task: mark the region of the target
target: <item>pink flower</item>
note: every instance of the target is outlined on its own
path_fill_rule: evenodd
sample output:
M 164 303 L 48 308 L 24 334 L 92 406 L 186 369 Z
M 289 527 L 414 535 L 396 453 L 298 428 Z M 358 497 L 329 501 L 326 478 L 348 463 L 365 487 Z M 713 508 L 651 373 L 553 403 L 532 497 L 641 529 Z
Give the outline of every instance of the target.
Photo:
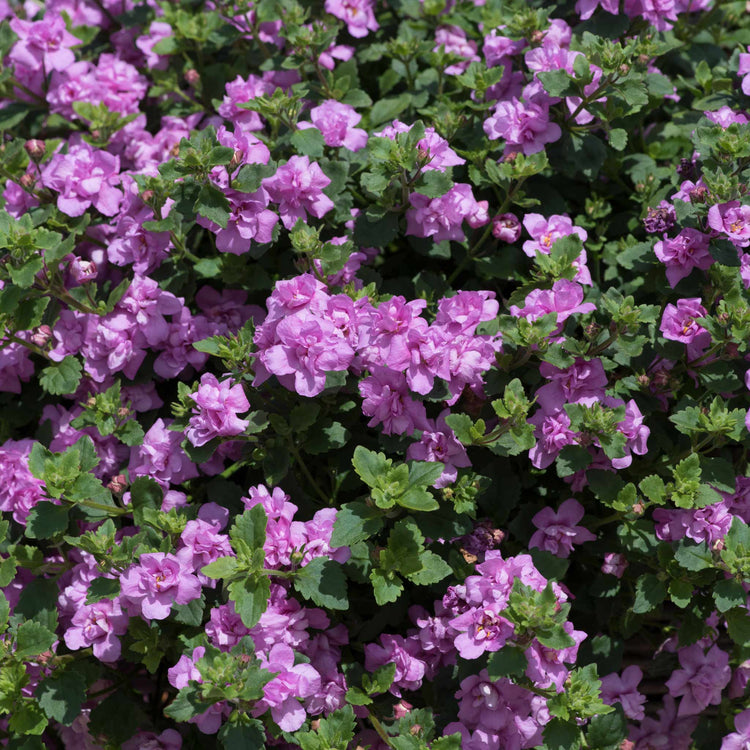
M 187 604 L 201 596 L 201 586 L 197 577 L 192 574 L 191 556 L 188 550 L 188 557 L 166 553 L 146 553 L 141 556 L 138 563 L 133 565 L 120 575 L 120 580 L 123 603 L 132 614 L 141 615 L 147 619 L 164 620 L 169 614 L 173 604 Z
M 464 61 L 444 67 L 444 73 L 448 75 L 458 75 L 465 71 L 470 62 L 481 60 L 477 53 L 477 45 L 475 41 L 467 40 L 465 32 L 459 26 L 441 26 L 435 32 L 435 46 L 432 52 L 437 52 L 442 48 L 448 53 L 460 57 Z
M 334 207 L 333 201 L 323 193 L 323 189 L 329 185 L 331 181 L 316 162 L 310 163 L 308 156 L 300 156 L 294 155 L 271 177 L 264 179 L 262 184 L 273 202 L 278 203 L 282 222 L 287 230 L 292 229 L 299 218 L 306 222 L 308 212 L 317 218 L 321 218 Z
M 575 525 L 583 518 L 584 510 L 580 503 L 571 497 L 561 504 L 557 512 L 548 507 L 537 513 L 532 519 L 532 523 L 537 527 L 538 531 L 533 534 L 529 542 L 529 547 L 536 547 L 546 550 L 559 557 L 567 558 L 572 550 L 574 544 L 578 544 L 596 539 L 596 535 L 581 526 Z
M 465 659 L 476 659 L 486 652 L 494 652 L 500 650 L 514 633 L 514 627 L 512 623 L 500 615 L 502 608 L 496 601 L 481 607 L 474 607 L 450 621 L 450 626 L 460 633 L 455 640 L 455 646 L 460 656 Z
M 419 443 L 413 443 L 407 450 L 407 458 L 412 460 L 438 462 L 444 463 L 444 470 L 433 486 L 437 488 L 444 488 L 457 480 L 457 467 L 469 467 L 471 463 L 464 447 L 457 439 L 453 431 L 445 421 L 445 417 L 449 414 L 449 410 L 444 410 L 440 415 L 434 428 L 423 431 Z
M 54 70 L 62 71 L 75 62 L 75 56 L 70 47 L 80 44 L 80 40 L 67 31 L 64 19 L 61 15 L 48 12 L 41 21 L 25 21 L 13 15 L 9 23 L 10 27 L 20 39 L 12 47 L 8 56 L 10 60 L 25 67 L 30 71 L 43 70 L 47 75 Z
M 626 716 L 631 719 L 637 721 L 643 720 L 645 716 L 643 705 L 645 703 L 646 697 L 638 691 L 637 687 L 643 676 L 642 670 L 637 665 L 630 665 L 624 669 L 621 676 L 615 673 L 610 674 L 601 678 L 601 699 L 609 705 L 619 702 L 622 706 Z
M 365 647 L 365 668 L 371 672 L 384 665 L 391 663 L 397 664 L 394 679 L 390 692 L 400 698 L 402 690 L 414 690 L 420 687 L 425 674 L 425 663 L 409 651 L 409 643 L 400 636 L 385 634 L 379 638 L 381 645 L 368 643 Z
M 602 573 L 612 575 L 620 579 L 628 565 L 628 562 L 624 555 L 620 553 L 605 553 L 604 557 L 604 561 L 601 567 Z
M 746 709 L 734 717 L 734 726 L 737 731 L 728 735 L 723 738 L 720 750 L 746 750 L 750 745 L 750 709 Z
M 119 602 L 115 600 L 102 600 L 93 604 L 80 607 L 73 614 L 71 626 L 65 631 L 64 638 L 67 647 L 72 650 L 93 647 L 93 653 L 96 658 L 104 662 L 113 662 L 119 659 L 121 651 L 121 645 L 118 636 L 127 633 L 129 619 L 128 615 L 122 612 Z
M 709 251 L 709 236 L 692 228 L 683 228 L 675 238 L 655 242 L 654 251 L 658 259 L 665 264 L 667 280 L 673 289 L 682 278 L 686 278 L 695 267 L 705 271 L 715 262 Z
M 246 420 L 239 419 L 238 413 L 246 412 L 250 407 L 241 384 L 232 385 L 230 379 L 219 382 L 213 374 L 205 373 L 201 378 L 198 391 L 189 396 L 196 404 L 185 434 L 192 444 L 199 447 L 207 443 L 215 437 L 229 437 L 241 434 L 249 424 Z
M 365 37 L 371 31 L 376 31 L 379 27 L 373 12 L 374 0 L 325 0 L 325 11 L 345 22 L 349 33 L 354 37 L 359 38 Z
M 726 203 L 710 206 L 708 213 L 708 224 L 714 230 L 725 235 L 739 248 L 750 246 L 750 205 L 741 205 L 739 201 L 731 201 Z
M 508 244 L 513 244 L 521 237 L 521 224 L 515 214 L 509 213 L 505 213 L 495 216 L 493 219 L 492 233 L 495 238 L 499 239 Z
M 79 217 L 92 205 L 103 214 L 107 216 L 114 216 L 118 213 L 123 196 L 123 192 L 115 187 L 120 181 L 120 158 L 105 151 L 95 150 L 86 143 L 70 146 L 67 154 L 56 153 L 42 173 L 42 181 L 45 186 L 59 193 L 57 203 L 59 210 L 71 217 Z
M 311 110 L 311 117 L 312 123 L 301 122 L 297 125 L 301 130 L 315 126 L 322 134 L 326 145 L 334 147 L 343 146 L 352 151 L 358 151 L 366 145 L 368 137 L 367 131 L 354 127 L 362 118 L 352 106 L 341 103 L 335 100 L 327 100 Z
M 422 171 L 438 170 L 444 172 L 447 167 L 465 164 L 465 160 L 458 156 L 454 150 L 450 148 L 448 141 L 437 134 L 433 127 L 427 127 L 423 138 L 417 142 L 417 147 L 429 158 Z M 394 141 L 398 134 L 409 132 L 412 128 L 399 120 L 393 120 L 391 125 L 387 126 L 375 134 L 376 137 L 384 137 Z
M 729 684 L 732 672 L 730 667 L 728 654 L 714 645 L 707 651 L 697 643 L 679 650 L 678 655 L 681 669 L 675 671 L 666 683 L 670 695 L 674 697 L 683 696 L 677 712 L 677 716 L 688 716 L 700 713 L 710 705 L 720 704 L 722 689 Z
M 372 417 L 368 424 L 371 428 L 382 422 L 384 434 L 404 434 L 411 435 L 415 429 L 427 429 L 428 426 L 424 404 L 411 398 L 408 394 L 408 386 L 404 375 L 382 367 L 372 366 L 370 375 L 359 382 L 359 391 L 363 398 L 362 410 L 365 415 Z
M 562 132 L 558 124 L 550 122 L 548 109 L 532 102 L 523 103 L 514 97 L 509 101 L 502 101 L 497 105 L 493 114 L 484 123 L 484 131 L 490 139 L 503 138 L 506 142 L 505 153 L 523 152 L 526 156 L 544 150 L 544 144 L 556 141 L 561 137 Z
M 487 201 L 476 202 L 469 184 L 456 183 L 448 192 L 441 196 L 431 199 L 419 193 L 410 193 L 409 200 L 412 207 L 407 212 L 407 234 L 419 237 L 432 237 L 436 243 L 445 240 L 461 241 L 466 238 L 462 228 L 464 219 L 473 228 L 481 226 L 489 221 Z
M 523 317 L 533 321 L 547 314 L 556 313 L 558 325 L 562 323 L 573 314 L 593 312 L 597 307 L 592 303 L 583 303 L 583 288 L 578 284 L 565 278 L 555 282 L 550 290 L 535 289 L 526 296 L 523 309 L 516 306 L 510 306 L 510 313 L 517 317 Z
M 678 300 L 676 305 L 670 304 L 666 305 L 660 326 L 661 331 L 664 338 L 689 344 L 693 342 L 696 337 L 703 333 L 707 333 L 705 329 L 697 323 L 696 318 L 707 316 L 707 309 L 701 305 L 701 298 L 687 298 Z
M 277 644 L 272 647 L 267 658 L 261 654 L 264 669 L 277 674 L 263 689 L 263 699 L 257 702 L 252 711 L 253 716 L 261 716 L 269 707 L 273 719 L 284 732 L 294 732 L 302 726 L 306 718 L 306 712 L 298 699 L 314 696 L 321 688 L 321 676 L 310 664 L 302 663 L 295 665 L 294 651 L 287 644 Z
M 737 74 L 743 77 L 741 87 L 743 93 L 750 96 L 750 53 L 739 53 L 739 62 Z
M 140 445 L 131 448 L 129 472 L 132 479 L 142 476 L 150 477 L 166 488 L 171 484 L 178 485 L 198 476 L 197 468 L 189 459 L 181 447 L 182 436 L 180 432 L 168 429 L 168 424 L 159 417 L 145 435 Z

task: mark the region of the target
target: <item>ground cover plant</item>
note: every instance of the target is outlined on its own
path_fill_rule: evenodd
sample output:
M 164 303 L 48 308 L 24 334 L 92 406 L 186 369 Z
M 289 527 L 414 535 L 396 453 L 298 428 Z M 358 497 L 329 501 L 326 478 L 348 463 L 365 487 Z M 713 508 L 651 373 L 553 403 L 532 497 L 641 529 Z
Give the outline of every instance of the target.
M 393 748 L 397 750 L 750 749 L 750 478 L 747 474 L 750 300 L 750 15 L 744 3 L 715 0 L 581 0 L 555 3 L 448 0 L 202 1 L 32 0 L 0 4 L 0 742 L 7 748 Z

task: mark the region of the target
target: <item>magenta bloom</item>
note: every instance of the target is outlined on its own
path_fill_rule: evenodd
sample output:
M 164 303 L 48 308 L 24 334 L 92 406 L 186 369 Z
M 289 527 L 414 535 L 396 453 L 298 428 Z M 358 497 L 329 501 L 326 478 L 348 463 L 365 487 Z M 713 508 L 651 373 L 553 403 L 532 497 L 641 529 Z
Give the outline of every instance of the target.
M 425 663 L 410 651 L 410 643 L 398 635 L 385 634 L 380 636 L 380 644 L 366 644 L 365 649 L 365 668 L 371 672 L 386 664 L 396 663 L 396 670 L 390 692 L 400 698 L 402 690 L 415 690 L 419 688 L 425 675 Z
M 267 659 L 261 654 L 264 669 L 277 674 L 263 689 L 264 695 L 263 699 L 257 702 L 252 712 L 254 716 L 261 716 L 269 707 L 273 719 L 283 731 L 294 732 L 302 726 L 306 718 L 306 712 L 298 699 L 313 696 L 320 690 L 321 678 L 317 670 L 309 664 L 303 663 L 295 665 L 294 651 L 286 644 L 278 643 L 272 647 Z
M 359 390 L 363 398 L 362 410 L 365 415 L 372 417 L 368 424 L 371 428 L 382 422 L 384 434 L 404 434 L 411 435 L 415 429 L 427 429 L 428 425 L 424 403 L 416 401 L 410 397 L 405 376 L 401 373 L 395 372 L 386 368 L 374 366 L 371 370 L 371 375 L 360 381 Z
M 267 372 L 275 374 L 285 386 L 304 396 L 313 397 L 324 390 L 327 372 L 347 370 L 354 356 L 354 351 L 334 325 L 328 320 L 304 313 L 300 313 L 283 319 L 276 328 L 276 343 L 267 348 L 259 354 L 260 362 Z M 255 384 L 266 380 L 259 372 Z
M 662 334 L 666 339 L 678 341 L 689 344 L 700 334 L 707 331 L 697 323 L 695 319 L 706 316 L 708 311 L 702 306 L 700 298 L 688 298 L 678 300 L 676 305 L 670 304 L 666 305 L 660 327 Z
M 311 117 L 312 123 L 302 122 L 298 124 L 299 129 L 306 129 L 314 126 L 322 133 L 326 145 L 334 147 L 343 146 L 352 151 L 358 151 L 366 145 L 368 137 L 367 131 L 354 127 L 362 118 L 352 106 L 341 103 L 335 100 L 327 100 L 311 110 Z
M 54 70 L 62 71 L 75 62 L 75 56 L 70 47 L 80 44 L 80 40 L 67 31 L 64 19 L 61 15 L 47 12 L 42 20 L 34 22 L 24 20 L 12 15 L 9 24 L 11 29 L 18 35 L 19 39 L 13 46 L 8 56 L 10 60 L 32 71 L 43 70 L 47 75 Z
M 750 205 L 740 205 L 740 201 L 730 201 L 730 202 L 711 206 L 708 212 L 708 224 L 715 231 L 723 234 L 739 248 L 750 246 Z
M 515 631 L 512 623 L 499 614 L 503 607 L 495 601 L 483 607 L 474 607 L 450 621 L 450 626 L 460 633 L 455 640 L 455 646 L 462 658 L 467 659 L 476 659 L 486 652 L 495 652 L 502 648 Z
M 321 218 L 334 207 L 333 201 L 323 193 L 323 189 L 329 185 L 331 181 L 316 162 L 310 163 L 308 156 L 293 155 L 272 177 L 264 179 L 262 184 L 272 201 L 278 204 L 282 222 L 287 230 L 292 229 L 299 218 L 306 222 L 308 212 L 317 218 Z
M 464 220 L 473 228 L 484 225 L 489 221 L 487 201 L 475 201 L 470 184 L 456 183 L 448 192 L 441 196 L 431 199 L 419 193 L 411 193 L 409 198 L 412 208 L 406 211 L 407 223 L 407 234 L 419 237 L 432 237 L 436 243 L 445 240 L 461 241 L 466 238 L 461 225 Z
M 376 31 L 379 27 L 374 15 L 374 0 L 325 0 L 325 11 L 346 23 L 348 32 L 354 37 L 359 38 L 365 37 L 371 31 Z
M 532 519 L 532 523 L 537 527 L 538 531 L 533 534 L 529 542 L 529 547 L 536 547 L 546 550 L 559 557 L 567 558 L 572 550 L 574 544 L 578 544 L 596 539 L 596 535 L 577 524 L 583 517 L 584 510 L 580 503 L 571 497 L 561 504 L 557 512 L 548 507 L 537 513 Z
M 539 253 L 549 254 L 554 243 L 560 238 L 574 234 L 578 236 L 584 243 L 588 237 L 586 230 L 581 227 L 575 226 L 567 215 L 552 215 L 546 220 L 542 214 L 530 213 L 524 217 L 523 224 L 533 240 L 524 242 L 523 249 L 527 256 L 532 257 Z
M 429 430 L 424 430 L 419 443 L 413 443 L 407 450 L 407 458 L 420 461 L 440 462 L 444 464 L 444 471 L 433 486 L 437 488 L 443 488 L 456 481 L 459 467 L 469 467 L 471 463 L 465 448 L 457 439 L 454 432 L 445 422 L 445 417 L 449 414 L 449 410 L 445 410 L 439 415 L 435 428 L 431 426 Z
M 122 612 L 119 602 L 115 600 L 102 600 L 90 605 L 85 605 L 77 608 L 72 618 L 72 623 L 64 635 L 64 640 L 68 648 L 72 650 L 92 647 L 94 656 L 104 662 L 113 662 L 119 659 L 121 652 L 121 644 L 118 636 L 126 634 L 128 626 L 129 618 L 127 614 Z
M 448 141 L 437 134 L 434 128 L 427 127 L 423 138 L 417 142 L 417 147 L 424 156 L 429 156 L 429 161 L 423 166 L 423 171 L 436 170 L 444 172 L 447 167 L 461 165 L 466 162 L 449 146 Z M 395 141 L 398 134 L 409 132 L 412 128 L 399 120 L 393 120 L 391 125 L 387 126 L 375 134 L 376 137 L 385 137 Z
M 666 683 L 670 695 L 674 697 L 683 696 L 677 712 L 677 716 L 687 716 L 701 713 L 707 706 L 721 703 L 721 690 L 730 682 L 732 671 L 730 667 L 728 654 L 714 645 L 707 651 L 698 643 L 679 650 L 678 655 L 681 669 L 675 671 Z
M 189 397 L 197 403 L 193 410 L 194 415 L 189 421 L 189 425 L 185 433 L 189 441 L 198 448 L 216 437 L 229 437 L 241 434 L 249 424 L 246 420 L 239 419 L 238 413 L 246 412 L 250 407 L 241 384 L 232 385 L 229 379 L 219 382 L 213 374 L 205 373 L 201 378 L 198 391 Z
M 192 572 L 192 556 L 188 550 L 187 556 L 168 553 L 146 553 L 141 556 L 138 564 L 133 565 L 120 575 L 120 580 L 123 603 L 132 614 L 141 615 L 147 619 L 164 620 L 169 614 L 173 604 L 186 604 L 201 596 L 201 586 L 199 580 Z
M 666 267 L 667 280 L 672 288 L 683 278 L 687 277 L 694 268 L 705 270 L 713 264 L 714 260 L 709 252 L 709 236 L 692 228 L 683 228 L 675 238 L 655 242 L 654 251 L 657 257 Z
M 619 702 L 628 718 L 637 721 L 643 720 L 645 716 L 643 705 L 647 698 L 636 689 L 643 676 L 642 670 L 637 665 L 630 665 L 623 670 L 622 674 L 612 673 L 601 678 L 601 699 L 609 705 Z
M 437 29 L 435 35 L 435 46 L 432 52 L 436 52 L 443 48 L 448 53 L 464 59 L 462 62 L 449 65 L 443 70 L 446 75 L 458 75 L 465 71 L 471 62 L 481 60 L 478 55 L 476 42 L 467 39 L 466 34 L 460 27 L 453 25 L 451 26 L 442 26 Z
M 42 173 L 42 184 L 58 193 L 57 206 L 62 212 L 72 217 L 79 217 L 92 205 L 103 214 L 107 216 L 114 216 L 118 213 L 123 196 L 122 191 L 115 187 L 120 181 L 120 158 L 107 152 L 94 149 L 86 143 L 70 146 L 67 154 L 56 153 Z
M 510 309 L 511 314 L 517 317 L 523 317 L 533 321 L 547 314 L 556 313 L 558 325 L 562 323 L 572 314 L 593 312 L 597 307 L 592 303 L 583 303 L 583 288 L 578 284 L 565 278 L 555 282 L 550 290 L 535 289 L 526 296 L 523 309 L 512 305 Z
M 746 750 L 750 745 L 750 709 L 746 709 L 734 717 L 734 724 L 737 731 L 728 735 L 723 738 L 720 750 Z
M 171 484 L 178 485 L 199 475 L 197 469 L 180 446 L 182 439 L 180 432 L 168 429 L 168 425 L 159 417 L 145 435 L 140 445 L 131 447 L 129 472 L 132 479 L 142 476 L 147 476 L 155 480 L 163 487 L 167 487 Z
M 513 244 L 520 238 L 521 232 L 521 224 L 515 214 L 509 213 L 506 213 L 495 216 L 493 219 L 492 233 L 495 238 L 499 239 L 508 244 Z
M 743 93 L 750 96 L 750 53 L 740 53 L 739 58 L 739 62 L 737 74 L 743 77 L 741 87 Z
M 506 141 L 506 153 L 523 152 L 526 156 L 544 150 L 544 144 L 556 141 L 561 137 L 561 129 L 556 123 L 550 122 L 548 109 L 532 102 L 523 103 L 514 97 L 509 101 L 501 101 L 496 107 L 493 115 L 484 122 L 484 131 L 491 140 L 501 138 Z

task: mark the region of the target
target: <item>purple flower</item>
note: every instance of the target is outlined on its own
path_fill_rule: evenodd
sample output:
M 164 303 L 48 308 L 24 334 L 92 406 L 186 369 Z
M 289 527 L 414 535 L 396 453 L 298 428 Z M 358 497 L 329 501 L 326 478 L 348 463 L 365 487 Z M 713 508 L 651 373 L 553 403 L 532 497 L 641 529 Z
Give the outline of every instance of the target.
M 154 732 L 139 732 L 130 739 L 122 744 L 122 750 L 180 750 L 182 747 L 182 738 L 178 731 L 171 729 L 166 729 L 158 735 Z
M 694 268 L 705 270 L 713 264 L 714 260 L 709 251 L 710 236 L 691 228 L 683 228 L 675 238 L 655 242 L 654 251 L 658 259 L 665 264 L 667 280 L 673 289 L 682 278 L 687 277 Z
M 256 385 L 264 381 L 270 373 L 275 374 L 284 386 L 304 396 L 312 397 L 322 392 L 325 387 L 327 372 L 347 370 L 354 356 L 354 351 L 337 328 L 328 320 L 316 317 L 306 312 L 301 312 L 283 319 L 275 328 L 275 343 L 260 351 L 258 359 L 266 373 L 257 370 Z
M 380 644 L 365 644 L 365 668 L 370 672 L 374 672 L 377 668 L 390 663 L 395 663 L 396 667 L 393 683 L 389 690 L 394 695 L 401 698 L 401 690 L 415 690 L 419 688 L 425 675 L 425 663 L 416 657 L 407 649 L 408 643 L 404 638 L 398 635 L 385 634 L 380 636 Z
M 676 217 L 674 206 L 663 199 L 656 208 L 650 207 L 644 220 L 644 227 L 647 232 L 652 233 L 665 233 L 675 225 Z
M 750 745 L 750 709 L 746 709 L 734 717 L 734 726 L 737 731 L 728 735 L 723 738 L 720 750 L 746 750 Z
M 363 399 L 362 410 L 365 415 L 372 417 L 367 426 L 373 427 L 382 422 L 384 435 L 401 434 L 411 435 L 415 429 L 428 429 L 425 405 L 420 401 L 416 401 L 410 397 L 406 379 L 403 374 L 382 367 L 372 366 L 370 376 L 361 380 L 358 387 Z
M 596 539 L 596 535 L 577 524 L 583 517 L 584 510 L 580 503 L 571 497 L 561 504 L 557 512 L 548 507 L 540 511 L 532 518 L 532 522 L 538 529 L 532 536 L 529 542 L 529 547 L 536 547 L 546 550 L 559 557 L 567 558 L 572 550 L 574 544 L 578 544 Z
M 197 572 L 199 580 L 205 585 L 216 582 L 203 576 L 200 571 L 205 566 L 221 557 L 233 556 L 233 552 L 227 535 L 218 533 L 212 523 L 198 519 L 188 521 L 180 537 L 181 546 L 178 551 L 188 550 L 192 556 L 191 565 L 193 570 Z
M 533 466 L 537 468 L 545 468 L 551 464 L 559 453 L 565 446 L 576 444 L 579 434 L 570 430 L 571 421 L 567 414 L 562 408 L 551 414 L 546 414 L 540 410 L 532 417 L 528 421 L 536 426 L 535 435 L 538 443 L 528 452 Z
M 466 162 L 449 146 L 448 141 L 437 134 L 434 128 L 427 127 L 423 138 L 416 143 L 421 155 L 430 158 L 421 170 L 425 171 L 436 170 L 444 172 L 447 167 L 461 165 Z M 376 137 L 385 137 L 395 141 L 398 134 L 409 132 L 412 128 L 399 120 L 393 120 L 391 125 L 387 126 L 375 134 Z
M 310 665 L 303 663 L 295 665 L 294 650 L 285 644 L 277 644 L 271 648 L 267 658 L 260 654 L 264 669 L 277 674 L 263 689 L 263 699 L 257 702 L 251 713 L 256 717 L 261 715 L 270 707 L 272 718 L 284 732 L 294 732 L 302 726 L 306 718 L 306 712 L 298 699 L 313 696 L 320 690 L 321 680 L 319 673 Z
M 189 459 L 180 446 L 182 438 L 181 432 L 168 429 L 168 424 L 159 417 L 145 435 L 140 446 L 131 447 L 129 471 L 131 478 L 142 476 L 151 477 L 165 488 L 170 484 L 178 485 L 198 476 L 197 468 Z
M 743 77 L 741 85 L 741 89 L 743 93 L 750 96 L 750 53 L 744 52 L 739 54 L 739 62 L 737 74 Z
M 446 53 L 462 58 L 462 62 L 449 65 L 443 69 L 446 75 L 458 75 L 465 71 L 471 62 L 481 60 L 477 53 L 477 43 L 466 39 L 466 33 L 458 26 L 451 26 L 442 26 L 437 29 L 435 35 L 435 46 L 432 52 L 438 52 L 442 47 Z
M 660 326 L 661 331 L 664 338 L 689 344 L 693 342 L 699 335 L 708 332 L 697 323 L 696 318 L 707 316 L 707 309 L 701 305 L 701 298 L 687 298 L 678 300 L 676 305 L 670 304 L 666 305 Z
M 710 206 L 708 213 L 708 224 L 715 231 L 725 235 L 739 248 L 750 246 L 750 205 L 741 205 L 739 201 L 731 201 L 726 203 Z
M 375 0 L 325 0 L 325 11 L 346 23 L 348 32 L 354 37 L 359 38 L 365 37 L 369 32 L 378 30 L 379 26 L 375 18 L 373 8 Z
M 630 665 L 624 669 L 621 675 L 614 673 L 601 677 L 601 700 L 609 705 L 620 702 L 627 717 L 633 720 L 640 721 L 644 719 L 645 715 L 643 705 L 647 698 L 638 691 L 637 687 L 643 676 L 642 670 L 637 665 Z
M 200 447 L 216 437 L 228 437 L 242 434 L 249 423 L 239 418 L 238 413 L 247 412 L 250 407 L 241 384 L 232 385 L 230 379 L 219 382 L 213 374 L 205 373 L 201 378 L 198 392 L 189 395 L 196 404 L 185 434 L 193 445 Z
M 119 659 L 121 652 L 121 644 L 118 636 L 123 635 L 127 632 L 129 619 L 128 615 L 122 612 L 119 601 L 105 599 L 90 605 L 85 605 L 78 608 L 73 615 L 71 625 L 64 634 L 64 639 L 68 648 L 72 650 L 92 647 L 94 656 L 104 662 L 113 662 Z
M 666 684 L 670 695 L 674 697 L 683 696 L 677 712 L 677 716 L 687 716 L 701 713 L 707 706 L 721 703 L 721 692 L 730 682 L 732 671 L 730 667 L 728 654 L 714 645 L 707 652 L 699 642 L 679 650 L 678 656 L 681 669 L 674 671 Z
M 443 488 L 456 481 L 459 467 L 469 467 L 471 463 L 464 447 L 457 439 L 454 432 L 445 422 L 445 418 L 450 412 L 446 409 L 439 416 L 434 427 L 430 425 L 431 429 L 423 431 L 419 443 L 413 443 L 407 450 L 407 458 L 420 461 L 439 462 L 444 464 L 444 470 L 433 486 L 437 488 Z
M 120 158 L 105 151 L 95 150 L 86 143 L 70 146 L 67 154 L 56 153 L 42 173 L 42 181 L 45 186 L 59 193 L 56 204 L 59 210 L 71 217 L 79 217 L 92 205 L 103 214 L 107 216 L 114 216 L 118 213 L 123 196 L 123 192 L 115 187 L 120 181 Z
M 326 145 L 333 147 L 343 146 L 352 151 L 357 151 L 366 146 L 368 137 L 367 131 L 354 127 L 362 118 L 352 106 L 341 103 L 335 100 L 327 100 L 311 110 L 311 117 L 312 123 L 302 122 L 298 124 L 299 129 L 316 128 L 322 133 Z
M 513 244 L 521 237 L 521 224 L 515 214 L 511 213 L 505 213 L 495 216 L 493 219 L 492 233 L 495 238 L 499 239 L 508 244 Z
M 602 573 L 612 575 L 620 579 L 628 565 L 628 562 L 623 553 L 605 553 L 604 557 L 604 561 L 601 567 Z
M 201 585 L 197 577 L 193 575 L 189 550 L 187 554 L 147 553 L 141 555 L 138 563 L 133 565 L 120 575 L 120 580 L 123 603 L 132 614 L 141 615 L 147 619 L 164 620 L 169 614 L 173 603 L 186 604 L 201 596 Z
M 514 625 L 500 614 L 503 608 L 498 602 L 491 602 L 485 606 L 472 608 L 450 621 L 451 627 L 460 633 L 454 642 L 460 656 L 465 659 L 476 659 L 486 652 L 495 652 L 502 648 L 514 632 Z
M 441 196 L 432 199 L 418 193 L 409 194 L 409 200 L 412 207 L 406 211 L 407 223 L 406 234 L 421 237 L 432 237 L 436 243 L 445 240 L 463 241 L 466 237 L 461 226 L 464 220 L 473 228 L 484 225 L 489 221 L 487 201 L 475 201 L 470 184 L 456 183 L 448 192 Z
M 206 634 L 213 645 L 221 650 L 226 652 L 230 650 L 244 637 L 250 634 L 250 630 L 244 625 L 241 618 L 236 612 L 234 602 L 230 601 L 212 609 L 210 613 L 210 620 L 205 627 Z
M 547 314 L 556 313 L 558 325 L 562 323 L 573 314 L 593 312 L 596 308 L 595 304 L 583 302 L 583 289 L 578 283 L 566 279 L 562 279 L 555 282 L 550 290 L 535 289 L 528 294 L 524 302 L 524 307 L 511 306 L 510 311 L 512 315 L 534 321 Z
M 493 114 L 484 123 L 484 131 L 491 140 L 501 138 L 506 141 L 505 153 L 523 152 L 526 156 L 544 150 L 544 144 L 558 140 L 562 133 L 558 124 L 549 121 L 549 112 L 547 108 L 532 102 L 522 103 L 514 96 L 510 101 L 502 101 L 497 105 Z
M 70 47 L 80 44 L 80 40 L 68 32 L 63 17 L 50 11 L 44 14 L 44 19 L 35 22 L 23 20 L 15 16 L 11 17 L 9 24 L 11 28 L 19 38 L 12 48 L 8 56 L 11 61 L 23 66 L 30 71 L 42 70 L 47 74 L 55 70 L 62 71 L 75 62 L 75 56 Z
M 279 167 L 274 175 L 263 180 L 262 184 L 273 202 L 277 203 L 282 222 L 287 230 L 292 229 L 299 218 L 306 222 L 308 212 L 317 218 L 321 218 L 334 207 L 333 201 L 323 193 L 323 189 L 329 185 L 331 181 L 316 162 L 310 163 L 308 156 L 293 155 L 285 165 Z

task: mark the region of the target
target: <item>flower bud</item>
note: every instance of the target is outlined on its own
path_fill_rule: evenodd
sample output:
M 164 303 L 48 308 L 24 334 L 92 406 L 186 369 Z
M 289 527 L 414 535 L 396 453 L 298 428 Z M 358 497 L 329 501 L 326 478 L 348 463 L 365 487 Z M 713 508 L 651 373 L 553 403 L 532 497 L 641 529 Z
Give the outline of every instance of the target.
M 232 172 L 236 169 L 243 163 L 244 153 L 241 149 L 235 149 L 234 153 L 230 162 L 228 166 L 228 171 Z
M 75 258 L 71 265 L 71 273 L 73 277 L 78 283 L 82 283 L 90 281 L 96 278 L 98 272 L 96 264 L 91 261 Z
M 40 325 L 32 331 L 30 338 L 30 342 L 41 348 L 45 346 L 48 343 L 52 336 L 52 331 L 49 325 Z
M 504 213 L 494 217 L 492 221 L 492 233 L 494 237 L 503 241 L 509 244 L 515 243 L 519 238 L 521 234 L 521 224 L 518 218 L 512 213 Z
M 29 188 L 33 187 L 36 183 L 36 179 L 33 175 L 29 173 L 25 173 L 20 177 L 19 182 L 21 186 L 25 188 Z
M 153 199 L 154 195 L 154 191 L 152 190 L 146 190 L 141 194 L 141 198 L 144 202 L 148 202 Z
M 532 44 L 538 44 L 542 42 L 544 38 L 544 32 L 538 29 L 532 32 L 530 39 Z
M 196 86 L 200 81 L 200 75 L 197 70 L 191 68 L 184 73 L 184 80 L 191 86 Z
M 30 139 L 25 142 L 24 148 L 31 159 L 36 162 L 40 161 L 44 157 L 46 150 L 45 142 L 38 139 Z
M 642 388 L 646 388 L 650 385 L 651 381 L 650 377 L 644 373 L 637 376 L 637 381 L 638 385 Z
M 636 502 L 632 507 L 632 513 L 635 515 L 641 515 L 644 513 L 645 509 L 644 505 L 640 502 Z
M 122 493 L 128 487 L 128 483 L 126 478 L 124 474 L 119 474 L 112 477 L 106 487 L 114 494 L 118 495 Z
M 405 700 L 401 699 L 398 703 L 394 705 L 394 711 L 393 715 L 394 719 L 399 719 L 404 717 L 412 710 L 413 706 Z

